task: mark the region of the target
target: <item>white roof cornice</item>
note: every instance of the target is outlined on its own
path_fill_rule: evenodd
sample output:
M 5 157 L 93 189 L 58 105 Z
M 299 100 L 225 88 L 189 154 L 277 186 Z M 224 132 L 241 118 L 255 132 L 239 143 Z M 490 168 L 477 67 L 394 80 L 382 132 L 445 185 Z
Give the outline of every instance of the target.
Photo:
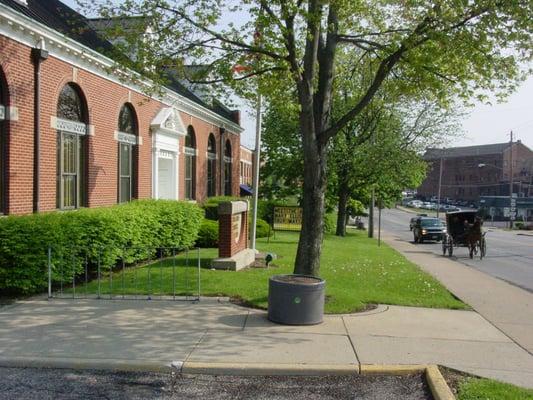
M 133 71 L 116 69 L 112 74 L 108 71 L 116 65 L 113 60 L 78 42 L 16 11 L 5 5 L 0 3 L 0 34 L 30 47 L 35 47 L 42 39 L 50 55 L 77 67 L 88 71 L 103 78 L 119 84 L 143 95 L 148 96 L 143 89 L 151 87 L 151 81 L 141 78 L 139 74 Z M 163 88 L 164 96 L 150 96 L 153 98 L 214 125 L 225 128 L 227 131 L 238 134 L 242 133 L 244 129 L 237 124 L 167 88 Z M 140 84 L 134 84 L 126 81 L 131 74 L 139 79 Z

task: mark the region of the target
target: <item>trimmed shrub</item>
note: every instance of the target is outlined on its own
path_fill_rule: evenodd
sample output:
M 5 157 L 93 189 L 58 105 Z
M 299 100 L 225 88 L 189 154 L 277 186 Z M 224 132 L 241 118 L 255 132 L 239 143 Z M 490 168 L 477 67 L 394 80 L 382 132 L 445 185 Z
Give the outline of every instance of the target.
M 213 221 L 209 219 L 204 219 L 201 224 L 196 242 L 197 247 L 205 248 L 209 248 L 218 247 L 219 225 L 217 221 Z
M 256 224 L 256 237 L 259 238 L 267 237 L 271 235 L 272 235 L 271 229 L 269 225 L 265 220 L 261 219 L 257 219 Z
M 336 230 L 337 218 L 337 214 L 334 212 L 329 212 L 331 213 L 326 213 L 324 216 L 324 232 L 327 233 L 334 233 Z
M 113 268 L 121 257 L 129 264 L 149 259 L 157 253 L 163 252 L 166 247 L 188 248 L 195 243 L 202 219 L 202 210 L 194 204 L 167 200 L 142 200 L 106 208 L 83 209 L 67 212 L 56 212 L 19 216 L 11 216 L 0 219 L 0 291 L 14 293 L 32 293 L 43 289 L 47 284 L 48 247 L 51 249 L 52 275 L 55 281 L 72 279 L 72 275 L 82 273 L 86 262 L 90 273 L 95 271 L 98 263 L 103 270 Z
M 205 211 L 205 218 L 214 221 L 218 221 L 218 205 L 223 202 L 234 201 L 238 201 L 243 199 L 238 197 L 226 196 L 214 196 L 216 197 L 211 197 L 206 200 L 202 206 Z

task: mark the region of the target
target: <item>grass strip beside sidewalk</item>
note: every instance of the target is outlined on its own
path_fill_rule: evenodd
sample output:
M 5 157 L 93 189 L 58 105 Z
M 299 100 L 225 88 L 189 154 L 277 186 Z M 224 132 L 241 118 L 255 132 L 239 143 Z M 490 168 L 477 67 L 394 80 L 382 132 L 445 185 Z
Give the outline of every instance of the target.
M 533 400 L 533 390 L 523 388 L 513 385 L 489 379 L 477 378 L 466 378 L 459 383 L 457 400 Z
M 327 280 L 326 291 L 327 300 L 325 309 L 326 313 L 348 313 L 364 310 L 368 304 L 389 304 L 439 308 L 468 309 L 467 305 L 458 300 L 437 281 L 390 247 L 384 244 L 379 248 L 375 239 L 369 239 L 363 232 L 354 232 L 345 237 L 326 235 L 324 240 L 320 276 Z M 246 304 L 261 308 L 267 308 L 268 279 L 271 275 L 292 273 L 298 240 L 298 233 L 277 232 L 275 238 L 258 240 L 258 250 L 265 252 L 275 253 L 278 257 L 270 268 L 251 268 L 237 272 L 229 271 L 217 271 L 209 269 L 210 259 L 217 257 L 217 249 L 201 249 L 201 296 L 227 296 L 241 300 Z M 126 269 L 123 288 L 121 271 L 114 273 L 113 284 L 113 294 L 172 294 L 173 259 L 167 259 L 148 266 Z M 185 266 L 185 255 L 176 256 L 177 285 L 175 294 L 194 294 L 196 255 L 193 251 L 189 255 L 188 267 Z M 101 294 L 110 293 L 109 277 L 101 282 Z M 97 293 L 97 282 L 93 281 L 87 287 L 88 293 Z M 81 288 L 76 290 L 79 294 L 85 290 Z

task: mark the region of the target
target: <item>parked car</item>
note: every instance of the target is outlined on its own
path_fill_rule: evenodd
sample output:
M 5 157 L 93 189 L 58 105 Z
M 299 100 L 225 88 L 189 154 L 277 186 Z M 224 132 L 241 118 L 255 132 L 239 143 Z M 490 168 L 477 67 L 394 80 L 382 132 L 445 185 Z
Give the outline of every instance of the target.
M 417 208 L 421 208 L 422 202 L 419 200 L 413 200 L 406 204 L 410 207 Z
M 422 217 L 427 217 L 427 214 L 416 214 L 418 215 L 410 219 L 410 223 L 409 225 L 410 231 L 412 231 L 415 225 L 417 220 Z
M 414 243 L 421 243 L 426 240 L 442 241 L 446 234 L 446 226 L 444 222 L 438 218 L 430 217 L 419 217 L 415 222 L 412 231 L 413 231 L 414 239 Z

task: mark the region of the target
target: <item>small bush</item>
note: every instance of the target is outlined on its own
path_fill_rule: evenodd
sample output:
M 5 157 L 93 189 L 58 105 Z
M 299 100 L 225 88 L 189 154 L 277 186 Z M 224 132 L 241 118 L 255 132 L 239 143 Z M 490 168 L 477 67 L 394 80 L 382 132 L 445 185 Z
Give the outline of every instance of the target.
M 330 212 L 332 213 L 328 213 L 324 214 L 324 232 L 327 233 L 334 233 L 336 230 L 337 218 L 337 214 L 334 212 Z
M 237 201 L 242 200 L 241 198 L 228 196 L 217 196 L 208 198 L 203 204 L 202 207 L 205 211 L 205 218 L 214 221 L 218 221 L 218 205 L 223 202 L 233 201 Z
M 218 247 L 218 242 L 219 226 L 218 222 L 208 219 L 204 219 L 200 227 L 196 244 L 197 247 L 205 248 L 209 248 Z
M 256 224 L 256 238 L 261 238 L 270 236 L 272 234 L 270 226 L 265 220 L 261 219 L 257 219 Z
M 45 288 L 47 283 L 48 249 L 51 248 L 52 276 L 55 281 L 72 279 L 72 274 L 82 273 L 86 261 L 90 273 L 94 272 L 99 262 L 101 269 L 111 269 L 123 256 L 126 263 L 133 263 L 148 259 L 163 248 L 168 247 L 186 248 L 192 246 L 197 238 L 202 218 L 202 211 L 198 206 L 189 203 L 164 200 L 142 200 L 111 207 L 75 210 L 77 211 L 43 213 L 24 216 L 11 216 L 0 219 L 0 290 L 9 293 L 35 293 Z

